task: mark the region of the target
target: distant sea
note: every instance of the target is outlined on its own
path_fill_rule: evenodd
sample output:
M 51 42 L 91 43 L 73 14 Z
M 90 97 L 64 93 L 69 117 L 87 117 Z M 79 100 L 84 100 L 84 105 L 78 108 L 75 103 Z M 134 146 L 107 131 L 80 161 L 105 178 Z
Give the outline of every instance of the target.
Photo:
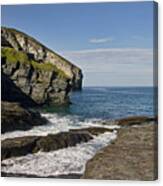
M 154 87 L 84 87 L 82 91 L 73 92 L 71 95 L 71 100 L 72 104 L 68 107 L 54 108 L 47 108 L 47 112 L 56 112 L 65 115 L 69 114 L 70 115 L 74 115 L 84 119 L 89 119 L 93 118 L 102 119 L 114 119 L 131 116 L 151 116 L 155 115 L 154 110 L 155 100 Z

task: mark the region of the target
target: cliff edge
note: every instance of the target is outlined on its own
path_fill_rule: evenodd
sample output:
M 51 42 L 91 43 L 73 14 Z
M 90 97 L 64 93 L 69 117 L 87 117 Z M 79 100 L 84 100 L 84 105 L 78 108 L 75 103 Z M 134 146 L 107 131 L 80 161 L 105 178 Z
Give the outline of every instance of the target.
M 7 77 L 11 79 L 16 86 L 24 93 L 32 99 L 35 103 L 39 105 L 46 104 L 64 104 L 69 102 L 69 93 L 73 90 L 81 90 L 82 86 L 82 73 L 81 69 L 71 63 L 67 60 L 57 54 L 33 38 L 24 33 L 14 29 L 3 27 L 1 29 L 1 53 L 2 71 Z

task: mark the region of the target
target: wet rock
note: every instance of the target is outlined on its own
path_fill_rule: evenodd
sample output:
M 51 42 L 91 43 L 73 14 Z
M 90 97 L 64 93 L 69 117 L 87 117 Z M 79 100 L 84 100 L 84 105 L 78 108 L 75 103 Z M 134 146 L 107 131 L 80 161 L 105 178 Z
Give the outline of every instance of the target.
M 28 130 L 34 126 L 43 125 L 44 125 L 48 122 L 47 121 L 45 118 L 41 117 L 39 113 L 35 111 L 35 112 L 23 107 L 19 104 L 18 103 L 2 101 L 1 104 L 1 132 L 3 133 L 12 131 L 17 130 Z
M 111 129 L 100 127 L 87 127 L 89 128 L 75 129 L 70 129 L 70 131 L 77 132 L 77 131 L 80 132 L 88 132 L 92 135 L 96 135 L 96 136 L 106 132 L 113 132 L 114 130 L 115 129 Z
M 126 126 L 139 125 L 145 122 L 157 121 L 155 120 L 157 119 L 152 117 L 138 116 L 133 116 L 135 117 L 130 117 L 121 119 L 117 121 L 117 125 L 124 126 Z
M 56 150 L 62 148 L 70 147 L 71 146 L 75 146 L 77 143 L 86 142 L 93 138 L 87 133 L 85 132 L 64 132 L 54 135 L 50 134 L 44 137 L 40 137 L 39 141 L 38 139 L 37 141 L 35 149 L 34 147 L 34 152 L 36 152 L 40 150 L 47 152 L 49 151 Z
M 28 153 L 32 153 L 33 148 L 35 147 L 36 141 L 39 138 L 35 136 L 29 136 L 28 138 L 26 137 L 22 137 L 11 139 L 7 139 L 3 141 L 2 140 L 1 153 L 1 158 L 2 160 L 10 157 L 22 156 L 28 154 Z
M 63 148 L 74 146 L 79 143 L 86 142 L 94 138 L 88 133 L 86 132 L 61 132 L 63 133 L 54 134 L 50 134 L 46 136 L 27 136 L 14 138 L 10 139 L 6 139 L 2 141 L 1 146 L 1 156 L 2 160 L 7 158 L 25 155 L 29 153 L 35 153 L 39 151 L 47 152 L 57 150 Z

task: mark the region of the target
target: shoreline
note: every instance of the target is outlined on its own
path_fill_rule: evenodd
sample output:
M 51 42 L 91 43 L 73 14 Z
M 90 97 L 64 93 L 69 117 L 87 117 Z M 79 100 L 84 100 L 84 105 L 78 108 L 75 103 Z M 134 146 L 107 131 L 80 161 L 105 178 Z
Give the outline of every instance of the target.
M 2 176 L 7 177 L 34 177 L 55 178 L 76 179 L 91 179 L 118 179 L 116 176 L 117 173 L 114 173 L 114 176 L 110 178 L 109 176 L 102 175 L 103 169 L 106 169 L 105 164 L 108 168 L 111 165 L 107 165 L 108 161 L 103 163 L 104 167 L 99 167 L 101 166 L 101 162 L 104 159 L 109 157 L 105 157 L 108 153 L 107 154 L 107 150 L 111 149 L 118 149 L 112 153 L 116 156 L 117 152 L 119 154 L 124 152 L 121 152 L 121 148 L 117 148 L 117 141 L 120 141 L 121 145 L 125 148 L 131 149 L 132 151 L 133 147 L 130 145 L 128 148 L 126 139 L 122 139 L 123 133 L 129 137 L 129 141 L 135 145 L 135 142 L 136 144 L 138 138 L 142 139 L 139 135 L 138 136 L 139 133 L 145 137 L 142 138 L 146 139 L 147 134 L 158 127 L 157 126 L 154 121 L 155 121 L 155 118 L 141 117 L 129 117 L 119 120 L 119 123 L 121 126 L 121 128 L 115 130 L 119 132 L 118 133 L 117 138 L 111 142 L 111 144 L 105 146 L 100 149 L 94 154 L 92 158 L 87 161 L 85 165 L 85 170 L 83 174 L 78 174 L 72 173 L 65 175 L 56 175 L 58 176 L 53 175 L 45 176 L 46 177 L 33 174 L 32 175 L 28 174 L 24 174 L 20 172 L 18 173 L 9 173 L 2 171 Z M 108 129 L 104 128 L 107 123 L 103 124 L 105 125 L 101 125 L 101 127 L 100 131 L 98 131 L 98 127 L 96 128 L 88 128 L 75 130 L 71 130 L 68 132 L 88 132 L 89 134 L 100 135 L 97 133 L 105 133 Z M 156 133 L 150 134 L 148 140 L 148 141 L 154 145 L 154 134 L 156 135 Z M 94 176 L 93 174 L 96 164 L 99 166 L 98 169 L 97 173 Z M 103 155 L 102 156 L 102 160 L 100 157 L 100 162 L 96 161 L 96 157 Z M 145 142 L 140 140 L 141 145 L 145 145 L 146 141 Z M 112 162 L 116 161 L 118 162 L 121 161 L 116 159 L 115 161 L 113 157 Z M 134 158 L 138 159 L 140 158 L 134 157 L 136 156 L 131 156 L 130 159 Z M 153 176 L 153 179 L 150 176 L 150 180 L 154 179 L 158 176 Z M 146 149 L 142 152 L 147 153 Z M 89 171 L 92 175 L 87 174 Z M 126 178 L 122 177 L 122 179 L 128 179 Z M 96 175 L 101 175 L 101 177 L 100 177 Z M 94 164 L 94 160 L 95 158 L 95 162 Z M 151 157 L 150 160 L 152 161 Z M 136 176 L 135 179 L 137 180 Z M 125 168 L 122 169 L 125 170 Z M 116 123 L 117 125 L 117 120 Z M 106 148 L 106 153 L 105 151 Z M 93 163 L 93 168 L 92 166 Z

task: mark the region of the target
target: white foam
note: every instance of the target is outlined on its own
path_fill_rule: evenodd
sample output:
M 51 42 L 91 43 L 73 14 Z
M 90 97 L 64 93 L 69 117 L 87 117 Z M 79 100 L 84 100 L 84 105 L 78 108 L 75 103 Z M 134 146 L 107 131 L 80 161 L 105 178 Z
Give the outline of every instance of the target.
M 107 132 L 98 136 L 86 143 L 79 144 L 75 147 L 71 147 L 55 151 L 49 152 L 50 153 L 41 152 L 34 154 L 30 154 L 25 156 L 14 158 L 3 160 L 1 170 L 4 172 L 10 172 L 8 173 L 35 175 L 43 177 L 52 176 L 64 175 L 77 173 L 78 174 L 82 174 L 84 171 L 86 162 L 95 155 L 96 152 L 102 148 L 107 145 L 113 140 L 116 138 L 116 133 L 115 131 L 111 133 Z
M 119 126 L 115 125 L 101 125 L 101 120 L 97 119 L 85 119 L 84 121 L 80 121 L 78 117 L 76 116 L 67 115 L 65 116 L 61 116 L 57 114 L 53 113 L 54 114 L 42 114 L 42 116 L 48 119 L 49 123 L 46 124 L 41 126 L 36 126 L 31 129 L 27 131 L 18 131 L 8 132 L 4 134 L 1 135 L 1 139 L 3 140 L 7 138 L 21 137 L 24 136 L 31 136 L 35 135 L 35 136 L 39 135 L 40 136 L 44 136 L 50 133 L 52 134 L 56 134 L 56 133 L 69 131 L 69 129 L 75 129 L 89 127 L 101 127 L 115 129 L 119 128 Z

